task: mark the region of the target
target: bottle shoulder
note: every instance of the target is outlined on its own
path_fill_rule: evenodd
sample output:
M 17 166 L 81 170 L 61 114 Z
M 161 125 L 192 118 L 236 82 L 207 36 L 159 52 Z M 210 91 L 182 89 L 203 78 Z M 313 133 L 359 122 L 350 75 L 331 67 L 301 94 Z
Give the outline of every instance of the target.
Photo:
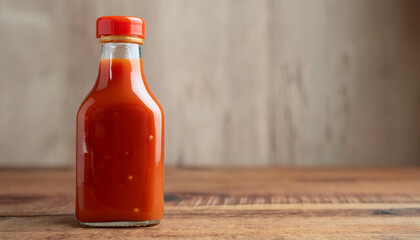
M 133 108 L 142 109 L 145 111 L 151 112 L 155 115 L 159 116 L 163 116 L 163 111 L 161 106 L 157 99 L 152 95 L 145 91 L 138 92 L 134 91 L 130 92 L 124 92 L 124 94 L 104 90 L 98 91 L 92 90 L 87 96 L 81 104 L 78 111 L 78 114 L 85 114 L 94 110 L 99 109 L 103 110 L 110 109 L 110 110 L 118 108 Z

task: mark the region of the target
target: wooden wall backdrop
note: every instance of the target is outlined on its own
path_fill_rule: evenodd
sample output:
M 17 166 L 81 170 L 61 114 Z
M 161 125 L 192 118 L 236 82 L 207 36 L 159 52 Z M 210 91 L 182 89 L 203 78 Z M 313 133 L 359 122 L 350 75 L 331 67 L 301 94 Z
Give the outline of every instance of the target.
M 95 19 L 103 15 L 131 15 L 144 17 L 147 22 L 147 38 L 144 47 L 145 74 L 151 87 L 163 106 L 166 114 L 166 163 L 170 165 L 198 166 L 217 165 L 351 165 L 420 164 L 420 1 L 357 0 L 353 1 L 297 1 L 187 0 L 163 1 L 112 1 L 0 0 L 0 166 L 73 166 L 75 161 L 75 119 L 78 106 L 93 85 L 96 78 L 100 48 L 95 39 Z

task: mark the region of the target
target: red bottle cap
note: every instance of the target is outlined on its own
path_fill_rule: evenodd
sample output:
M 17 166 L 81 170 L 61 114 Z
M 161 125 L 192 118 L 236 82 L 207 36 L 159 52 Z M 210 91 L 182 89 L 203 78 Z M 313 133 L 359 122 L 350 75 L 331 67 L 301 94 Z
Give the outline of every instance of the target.
M 96 35 L 98 39 L 102 36 L 118 35 L 131 36 L 139 37 L 143 39 L 145 38 L 145 23 L 144 19 L 136 17 L 126 16 L 105 16 L 97 19 L 96 26 L 97 24 Z

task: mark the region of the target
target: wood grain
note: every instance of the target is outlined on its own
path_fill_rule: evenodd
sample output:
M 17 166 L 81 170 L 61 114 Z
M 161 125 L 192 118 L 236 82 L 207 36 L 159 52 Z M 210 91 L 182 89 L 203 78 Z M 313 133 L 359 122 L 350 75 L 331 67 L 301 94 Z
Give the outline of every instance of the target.
M 181 169 L 166 168 L 165 191 L 165 217 L 160 225 L 147 228 L 83 228 L 78 225 L 74 216 L 74 172 L 70 170 L 0 170 L 0 239 L 42 239 L 91 238 L 100 239 L 113 238 L 120 239 L 155 238 L 160 237 L 164 239 L 180 238 L 185 239 L 243 238 L 250 239 L 260 238 L 271 239 L 418 239 L 420 235 L 420 168 L 326 168 L 279 168 Z
M 409 0 L 335 1 L 327 0 L 311 1 L 263 0 L 259 1 L 217 0 L 210 1 L 200 0 L 151 1 L 139 0 L 105 1 L 0 0 L 0 31 L 5 38 L 0 45 L 0 166 L 74 166 L 75 132 L 75 116 L 80 103 L 92 86 L 96 78 L 100 49 L 95 38 L 95 19 L 100 16 L 114 14 L 141 16 L 147 20 L 147 37 L 144 47 L 145 74 L 152 89 L 164 108 L 166 115 L 166 164 L 183 166 L 240 165 L 391 165 L 420 163 L 420 109 L 417 105 L 420 101 L 420 16 L 418 2 Z

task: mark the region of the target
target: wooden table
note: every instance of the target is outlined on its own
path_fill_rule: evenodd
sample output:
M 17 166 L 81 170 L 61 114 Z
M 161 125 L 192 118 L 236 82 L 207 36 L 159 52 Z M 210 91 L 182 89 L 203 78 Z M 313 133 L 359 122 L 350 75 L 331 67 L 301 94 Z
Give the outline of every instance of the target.
M 159 226 L 144 228 L 82 228 L 77 223 L 74 214 L 75 182 L 73 170 L 0 170 L 0 238 L 9 239 L 60 239 L 65 238 L 88 239 L 129 239 L 162 237 L 166 239 L 173 238 L 192 238 L 209 239 L 234 237 L 260 239 L 420 239 L 420 167 L 405 167 L 400 168 L 287 168 L 227 169 L 166 169 L 165 217 Z

